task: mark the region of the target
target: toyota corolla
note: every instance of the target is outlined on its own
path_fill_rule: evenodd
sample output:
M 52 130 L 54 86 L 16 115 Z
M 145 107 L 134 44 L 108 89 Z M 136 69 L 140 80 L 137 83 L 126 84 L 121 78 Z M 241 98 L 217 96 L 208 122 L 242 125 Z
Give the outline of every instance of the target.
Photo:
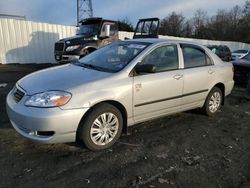
M 156 39 L 137 39 L 112 43 L 96 51 L 76 62 L 43 70 L 30 74 L 18 81 L 7 97 L 7 110 L 9 118 L 15 130 L 28 139 L 44 143 L 62 143 L 80 140 L 91 150 L 99 150 L 107 148 L 114 144 L 120 136 L 122 131 L 126 131 L 129 126 L 166 115 L 197 108 L 201 109 L 204 113 L 210 116 L 215 114 L 223 104 L 225 96 L 229 95 L 234 85 L 232 64 L 223 62 L 206 47 L 196 44 L 187 42 Z

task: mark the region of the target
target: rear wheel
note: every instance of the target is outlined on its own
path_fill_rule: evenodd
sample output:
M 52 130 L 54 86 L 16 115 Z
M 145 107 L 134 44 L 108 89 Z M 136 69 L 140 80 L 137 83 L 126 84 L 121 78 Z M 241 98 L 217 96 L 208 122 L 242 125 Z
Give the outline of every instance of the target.
M 223 99 L 222 92 L 218 87 L 214 87 L 210 92 L 208 95 L 204 105 L 202 109 L 202 110 L 206 115 L 211 116 L 215 114 L 221 107 L 222 101 Z
M 105 103 L 104 103 L 95 107 L 81 124 L 78 131 L 78 139 L 80 139 L 85 145 L 87 147 L 91 150 L 95 151 L 104 149 L 108 148 L 114 144 L 120 136 L 122 131 L 123 122 L 122 115 L 118 109 L 112 105 Z

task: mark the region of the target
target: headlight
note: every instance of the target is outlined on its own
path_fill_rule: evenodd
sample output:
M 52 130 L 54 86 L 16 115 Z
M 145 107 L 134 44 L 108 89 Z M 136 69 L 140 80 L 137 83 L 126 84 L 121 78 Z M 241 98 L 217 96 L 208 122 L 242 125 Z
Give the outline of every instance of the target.
M 79 45 L 72 45 L 74 46 L 70 46 L 66 48 L 66 51 L 72 51 L 77 49 L 81 46 Z
M 25 103 L 26 106 L 39 107 L 56 107 L 64 105 L 70 100 L 71 96 L 71 94 L 66 92 L 60 91 L 46 91 L 48 92 L 39 93 L 32 96 L 28 99 Z

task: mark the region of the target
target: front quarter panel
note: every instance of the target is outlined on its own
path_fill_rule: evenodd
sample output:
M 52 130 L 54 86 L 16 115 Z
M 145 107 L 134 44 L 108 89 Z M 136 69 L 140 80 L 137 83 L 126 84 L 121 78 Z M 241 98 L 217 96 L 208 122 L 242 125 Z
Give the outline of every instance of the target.
M 65 109 L 86 108 L 90 108 L 99 103 L 106 101 L 115 101 L 123 105 L 126 109 L 128 118 L 132 118 L 132 86 L 133 78 L 129 77 L 128 74 L 124 73 L 114 73 L 114 75 L 108 78 L 103 79 L 83 85 L 73 89 L 71 92 L 72 92 L 72 97 L 68 104 L 65 105 L 60 108 Z

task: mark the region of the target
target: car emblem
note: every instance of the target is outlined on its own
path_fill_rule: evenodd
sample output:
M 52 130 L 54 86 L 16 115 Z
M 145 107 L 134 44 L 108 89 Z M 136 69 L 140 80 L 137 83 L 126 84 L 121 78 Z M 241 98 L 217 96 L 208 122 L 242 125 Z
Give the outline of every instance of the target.
M 66 44 L 70 44 L 70 41 L 66 41 Z

